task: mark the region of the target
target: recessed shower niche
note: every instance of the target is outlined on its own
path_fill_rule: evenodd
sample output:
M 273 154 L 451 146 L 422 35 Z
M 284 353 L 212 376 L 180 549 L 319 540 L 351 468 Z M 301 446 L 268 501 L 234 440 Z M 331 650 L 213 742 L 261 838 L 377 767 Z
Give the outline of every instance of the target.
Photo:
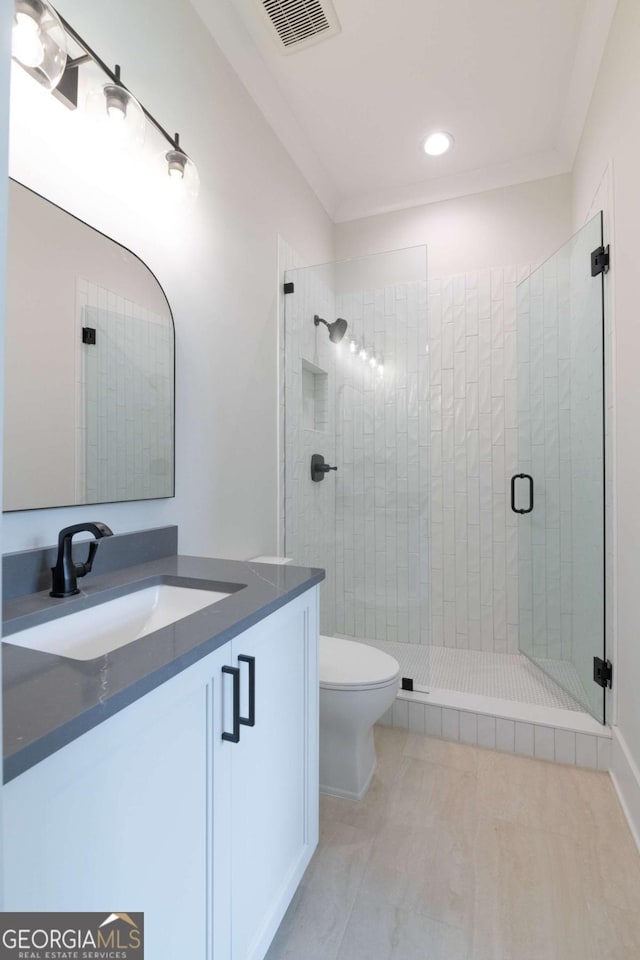
M 327 433 L 328 425 L 328 375 L 326 371 L 303 358 L 301 364 L 303 403 L 303 421 L 304 429 Z

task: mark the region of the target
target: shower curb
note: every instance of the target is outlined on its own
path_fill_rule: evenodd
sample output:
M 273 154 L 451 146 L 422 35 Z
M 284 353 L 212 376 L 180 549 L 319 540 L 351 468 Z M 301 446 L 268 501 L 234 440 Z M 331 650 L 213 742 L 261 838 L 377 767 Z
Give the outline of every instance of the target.
M 527 705 L 485 697 L 473 697 L 478 705 L 474 710 L 446 704 L 460 700 L 461 694 L 447 691 L 411 692 L 401 690 L 389 711 L 379 720 L 379 724 L 420 733 L 450 741 L 463 743 L 548 761 L 608 772 L 611 765 L 611 730 L 584 714 L 563 710 L 548 710 L 549 720 L 541 719 L 540 711 L 548 708 L 533 708 L 531 719 L 525 719 Z

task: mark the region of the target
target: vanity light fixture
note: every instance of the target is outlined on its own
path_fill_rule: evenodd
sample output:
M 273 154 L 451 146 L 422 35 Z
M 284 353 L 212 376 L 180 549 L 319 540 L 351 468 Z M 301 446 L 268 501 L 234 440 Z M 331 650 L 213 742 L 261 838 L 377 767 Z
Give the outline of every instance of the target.
M 23 67 L 26 72 L 49 91 L 55 89 L 63 75 L 68 61 L 65 30 L 61 19 L 46 0 L 15 0 L 12 34 L 12 58 Z
M 181 146 L 178 134 L 171 136 L 149 111 L 136 99 L 122 81 L 118 64 L 113 72 L 70 24 L 59 15 L 47 0 L 15 0 L 12 51 L 13 59 L 72 110 L 78 106 L 78 72 L 81 65 L 88 62 L 94 63 L 108 79 L 107 83 L 89 94 L 87 101 L 88 110 L 101 120 L 106 118 L 110 131 L 126 132 L 128 140 L 144 141 L 145 120 L 150 122 L 169 145 L 169 150 L 163 154 L 169 179 L 180 184 L 179 192 L 193 197 L 198 193 L 199 179 L 196 166 Z M 67 40 L 73 41 L 83 52 L 80 56 L 73 58 L 67 54 Z
M 437 131 L 430 134 L 425 140 L 423 146 L 424 152 L 430 156 L 436 157 L 446 154 L 452 147 L 454 142 L 453 138 L 449 133 L 442 131 Z

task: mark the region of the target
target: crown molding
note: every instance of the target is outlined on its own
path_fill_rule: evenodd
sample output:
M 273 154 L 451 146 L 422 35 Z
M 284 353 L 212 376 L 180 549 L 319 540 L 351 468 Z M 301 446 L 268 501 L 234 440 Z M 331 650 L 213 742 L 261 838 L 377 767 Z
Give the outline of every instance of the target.
M 334 218 L 336 223 L 348 221 L 475 194 L 567 173 L 572 168 L 569 158 L 558 151 L 553 150 L 548 152 L 497 165 L 412 184 L 405 187 L 365 194 L 344 200 L 337 209 Z

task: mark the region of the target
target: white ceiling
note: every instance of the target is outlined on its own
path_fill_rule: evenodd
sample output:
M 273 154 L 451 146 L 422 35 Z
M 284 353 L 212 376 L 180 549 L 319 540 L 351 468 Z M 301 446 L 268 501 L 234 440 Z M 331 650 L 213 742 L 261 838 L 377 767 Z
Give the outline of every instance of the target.
M 565 172 L 571 168 L 615 6 L 615 0 L 333 0 L 342 29 L 337 36 L 287 55 L 260 11 L 260 0 L 191 0 L 220 46 L 335 221 L 345 220 Z M 448 130 L 455 138 L 455 148 L 442 158 L 428 158 L 421 149 L 425 134 L 436 129 Z

